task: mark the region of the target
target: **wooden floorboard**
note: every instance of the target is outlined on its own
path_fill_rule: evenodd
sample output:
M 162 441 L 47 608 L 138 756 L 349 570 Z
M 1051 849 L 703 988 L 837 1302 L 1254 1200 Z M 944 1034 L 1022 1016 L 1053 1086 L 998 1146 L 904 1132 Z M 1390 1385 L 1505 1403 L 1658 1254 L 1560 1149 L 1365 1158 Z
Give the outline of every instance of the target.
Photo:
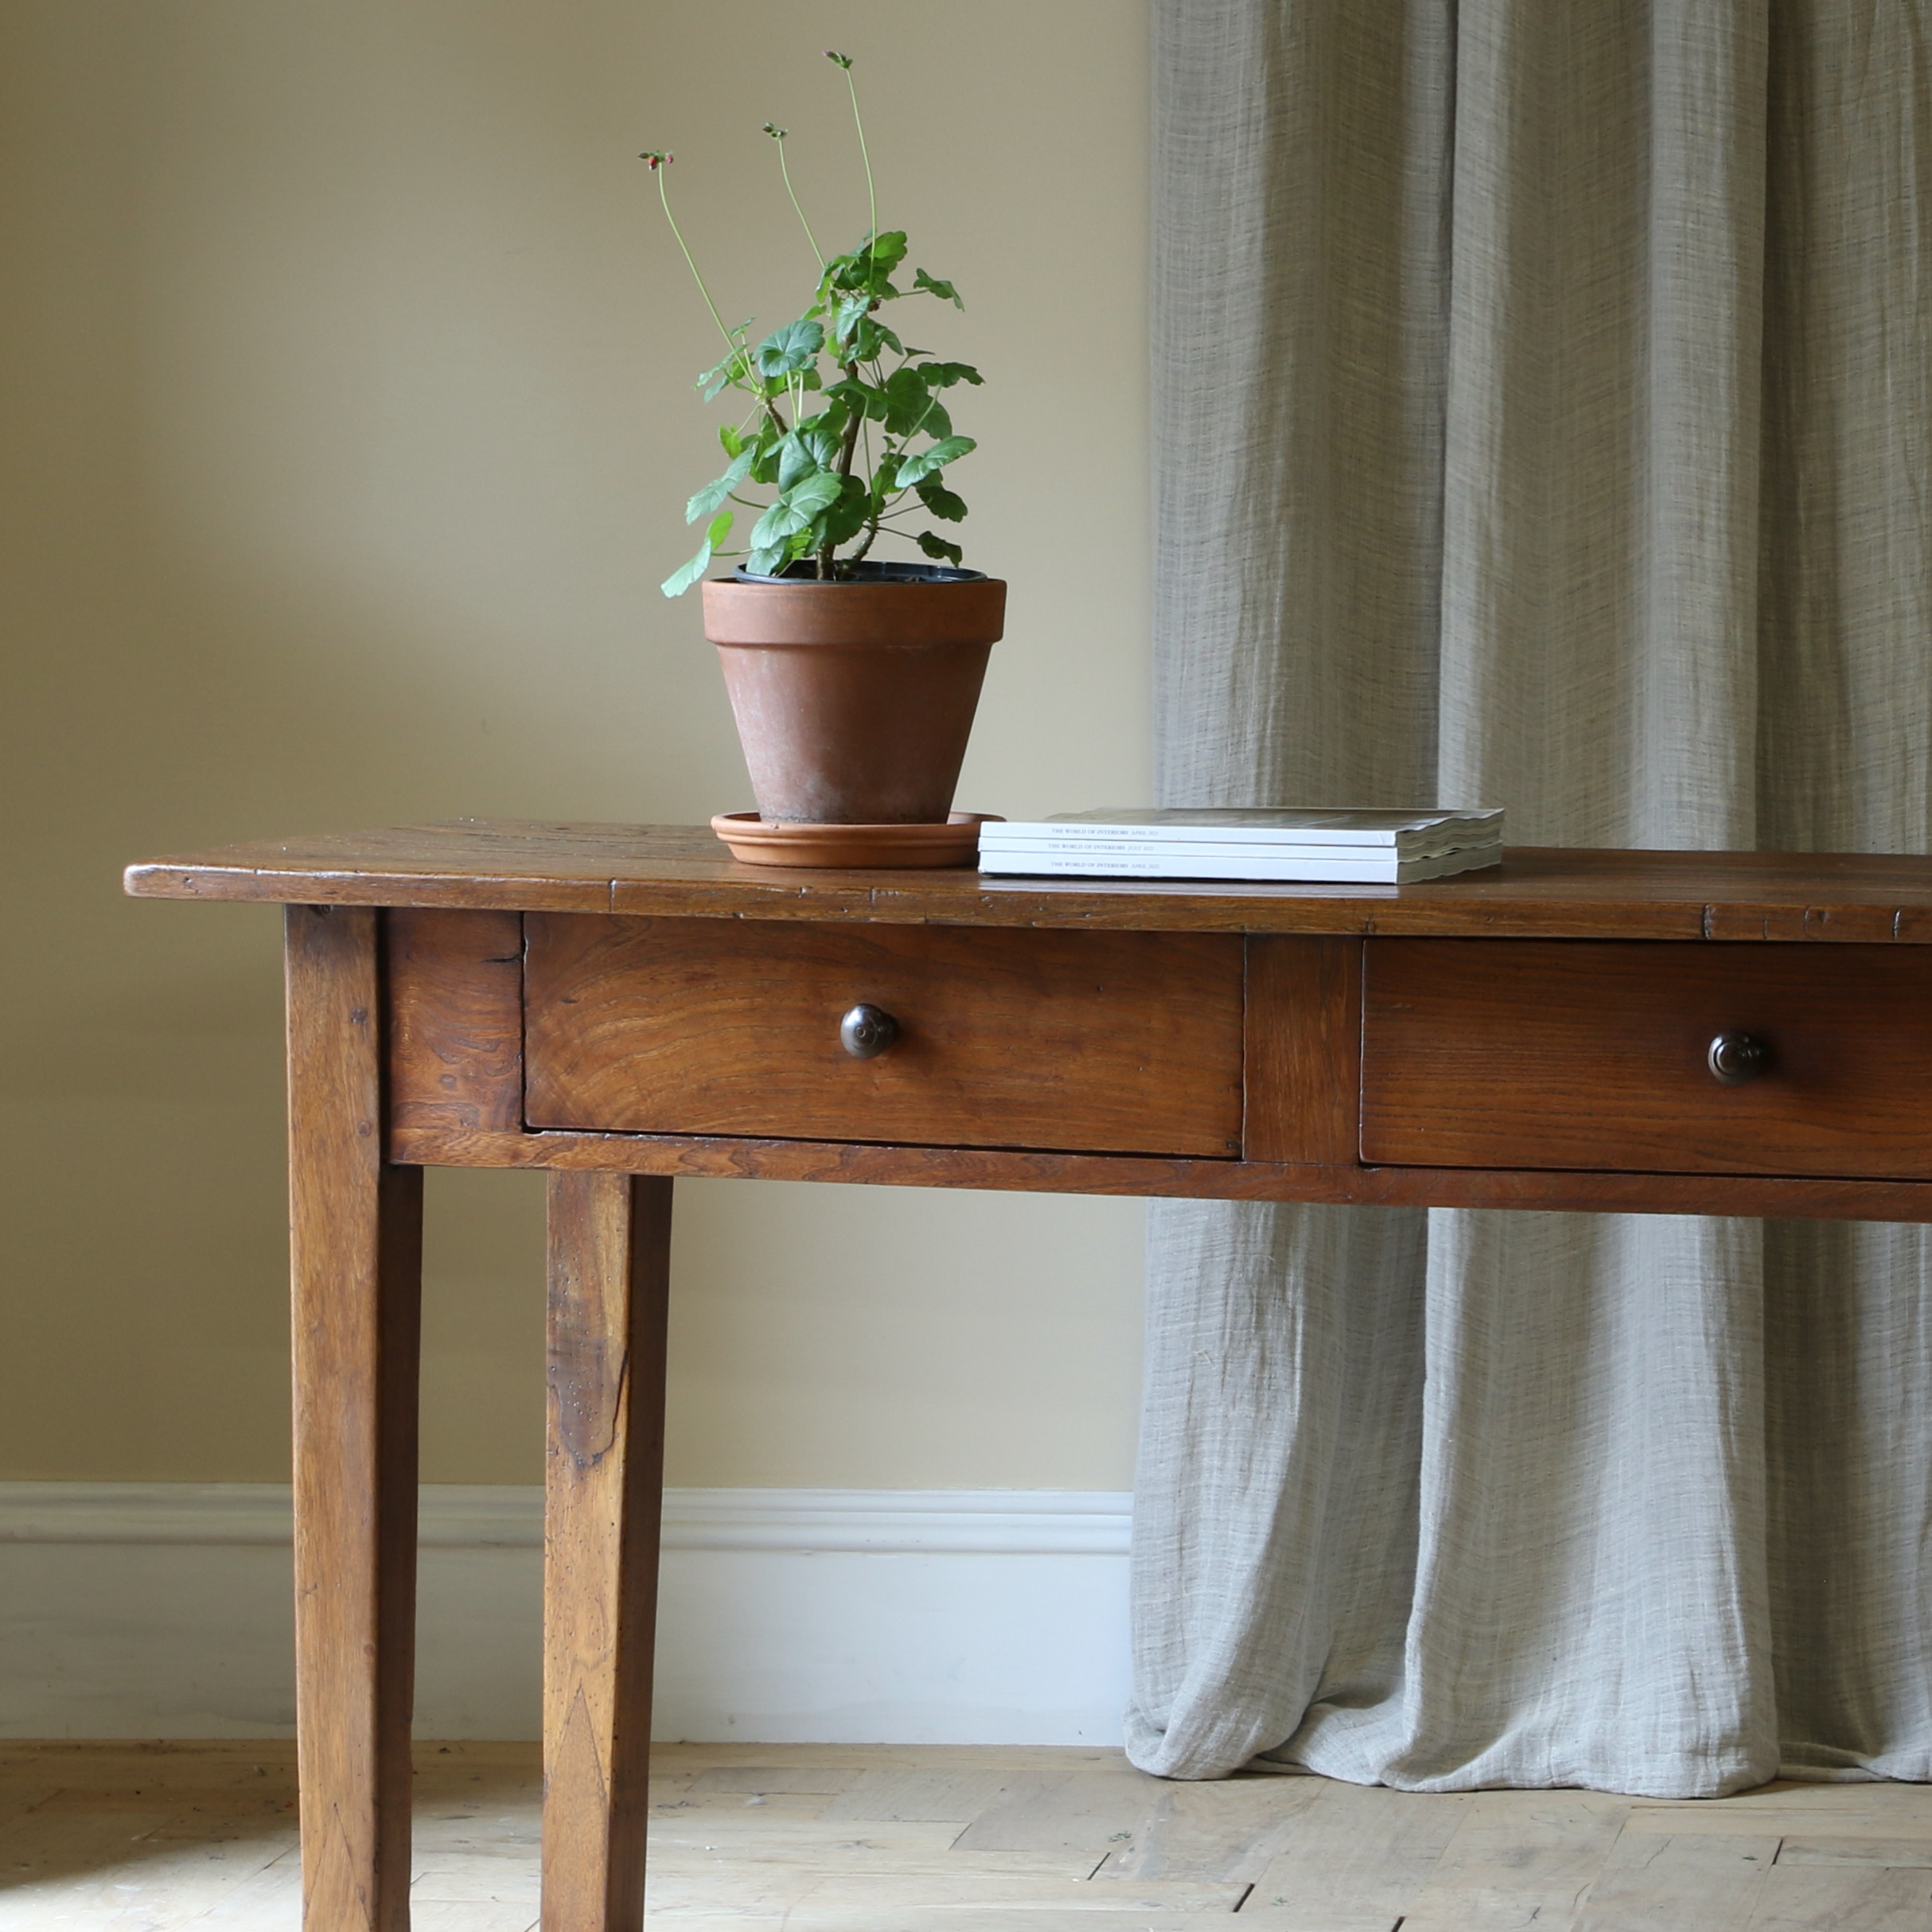
M 733 1745 L 663 1747 L 652 1755 L 650 1922 L 669 1932 L 1932 1932 L 1932 1786 L 1775 1785 L 1728 1800 L 1670 1802 L 1576 1791 L 1412 1794 L 1289 1776 L 1180 1785 L 1143 1777 L 1114 1752 L 1085 1749 Z M 282 1743 L 0 1744 L 0 1932 L 298 1932 L 293 1750 Z M 528 1932 L 536 1922 L 540 1766 L 530 1744 L 419 1745 L 412 1912 L 415 1932 Z

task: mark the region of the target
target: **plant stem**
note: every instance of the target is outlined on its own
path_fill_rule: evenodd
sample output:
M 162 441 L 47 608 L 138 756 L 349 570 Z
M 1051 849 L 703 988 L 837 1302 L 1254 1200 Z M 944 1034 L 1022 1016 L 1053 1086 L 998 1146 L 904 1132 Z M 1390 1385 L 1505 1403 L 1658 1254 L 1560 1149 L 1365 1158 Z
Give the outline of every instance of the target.
M 671 229 L 709 310 L 728 348 L 734 353 L 742 353 L 741 347 L 725 324 L 683 236 L 668 204 L 665 165 L 660 163 L 652 167 L 660 187 L 660 201 Z
M 665 164 L 660 161 L 652 169 L 658 181 L 661 203 L 669 226 L 717 327 L 731 353 L 742 360 L 747 377 L 750 373 L 750 361 L 743 346 L 723 322 L 722 317 L 669 207 L 665 177 Z M 761 394 L 755 399 L 781 436 L 787 432 L 788 427 L 769 399 Z
M 851 476 L 854 456 L 860 430 L 866 420 L 863 407 L 855 407 L 843 432 L 836 472 L 843 478 Z M 836 544 L 828 539 L 820 552 L 818 575 L 821 579 L 833 576 Z M 859 366 L 855 362 L 840 365 L 847 381 L 856 381 Z M 865 546 L 862 546 L 851 561 L 863 555 Z
M 851 475 L 854 455 L 860 430 L 867 419 L 863 407 L 855 407 L 845 428 L 839 458 L 838 472 L 843 477 Z M 856 381 L 859 366 L 855 363 L 842 365 L 847 381 Z
M 844 70 L 868 188 L 869 224 L 868 259 L 875 259 L 876 243 L 878 235 L 875 189 L 867 142 L 851 68 L 848 64 Z
M 785 150 L 785 137 L 781 134 L 775 134 L 783 180 L 789 197 L 822 271 L 825 265 L 825 259 L 806 218 L 790 180 Z

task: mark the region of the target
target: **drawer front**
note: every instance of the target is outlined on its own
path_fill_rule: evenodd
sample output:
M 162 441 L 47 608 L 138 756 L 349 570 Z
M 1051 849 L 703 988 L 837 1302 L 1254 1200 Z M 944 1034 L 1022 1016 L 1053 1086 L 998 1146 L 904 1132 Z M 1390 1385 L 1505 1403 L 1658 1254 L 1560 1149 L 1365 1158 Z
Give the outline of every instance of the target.
M 1899 1178 L 1932 1178 L 1932 948 L 1856 945 L 1369 940 L 1365 948 L 1361 1147 L 1364 1160 L 1381 1164 Z M 1712 1040 L 1735 1030 L 1770 1048 L 1769 1069 L 1743 1085 L 1720 1085 L 1707 1063 Z
M 526 1116 L 532 1127 L 1230 1157 L 1238 1152 L 1241 1125 L 1243 942 L 1235 935 L 1083 933 L 532 914 L 526 921 Z M 861 1002 L 882 1007 L 898 1022 L 898 1038 L 874 1058 L 855 1058 L 840 1045 L 841 1016 Z

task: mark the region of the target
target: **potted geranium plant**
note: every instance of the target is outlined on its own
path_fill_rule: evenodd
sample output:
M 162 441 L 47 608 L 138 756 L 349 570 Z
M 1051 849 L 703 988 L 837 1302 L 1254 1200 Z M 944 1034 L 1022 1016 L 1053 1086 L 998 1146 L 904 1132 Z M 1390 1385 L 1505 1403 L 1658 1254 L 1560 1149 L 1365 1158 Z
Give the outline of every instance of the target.
M 672 212 L 666 180 L 668 153 L 647 151 L 668 221 L 725 342 L 725 356 L 698 380 L 707 401 L 726 395 L 742 405 L 738 419 L 719 428 L 728 466 L 689 500 L 687 520 L 705 526 L 699 551 L 662 586 L 672 597 L 701 582 L 707 636 L 719 649 L 762 822 L 801 825 L 926 826 L 946 822 L 991 645 L 1002 635 L 1005 584 L 963 567 L 960 546 L 930 526 L 959 524 L 967 511 L 946 474 L 976 444 L 953 430 L 946 393 L 983 380 L 971 365 L 941 359 L 905 340 L 891 306 L 912 296 L 964 307 L 953 285 L 917 268 L 906 282 L 907 235 L 878 228 L 873 178 L 849 55 L 827 55 L 845 75 L 867 181 L 870 219 L 866 236 L 849 252 L 825 255 L 791 187 L 782 128 L 767 123 L 786 190 L 820 267 L 810 301 L 797 318 L 754 341 L 750 323 L 727 327 Z M 881 538 L 910 537 L 925 560 L 886 561 L 873 553 Z M 707 576 L 715 560 L 743 559 L 730 577 Z M 745 514 L 754 519 L 740 548 L 726 547 Z

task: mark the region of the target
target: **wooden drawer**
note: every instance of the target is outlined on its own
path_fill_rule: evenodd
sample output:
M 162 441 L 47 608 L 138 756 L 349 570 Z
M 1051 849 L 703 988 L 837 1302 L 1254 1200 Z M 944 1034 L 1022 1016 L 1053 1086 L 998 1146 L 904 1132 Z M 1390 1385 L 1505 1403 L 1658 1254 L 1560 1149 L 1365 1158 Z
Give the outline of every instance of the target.
M 1932 1178 L 1932 948 L 1856 945 L 1369 940 L 1365 947 L 1361 1144 L 1364 1160 L 1380 1164 L 1899 1178 Z M 1720 1085 L 1706 1063 L 1711 1040 L 1728 1029 L 1751 1034 L 1770 1048 L 1770 1069 L 1743 1085 Z
M 526 920 L 526 1120 L 536 1128 L 1225 1156 L 1238 1154 L 1241 1123 L 1243 943 L 1237 935 L 1100 933 L 532 914 Z M 853 1058 L 839 1043 L 840 1018 L 859 1002 L 882 1007 L 898 1021 L 900 1038 L 876 1058 Z

